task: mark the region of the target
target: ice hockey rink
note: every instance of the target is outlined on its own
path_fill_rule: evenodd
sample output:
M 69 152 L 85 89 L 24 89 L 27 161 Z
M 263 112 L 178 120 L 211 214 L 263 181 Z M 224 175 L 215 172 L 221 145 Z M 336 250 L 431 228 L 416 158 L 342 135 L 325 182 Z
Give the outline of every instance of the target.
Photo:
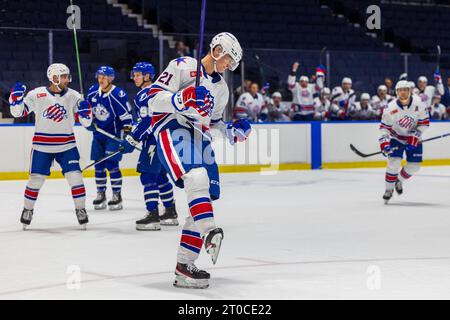
M 257 173 L 222 174 L 222 198 L 214 204 L 217 222 L 224 230 L 225 236 L 218 262 L 214 267 L 204 251 L 196 265 L 211 272 L 210 288 L 206 290 L 179 289 L 172 286 L 177 247 L 181 227 L 165 227 L 159 232 L 139 232 L 135 230 L 135 220 L 145 215 L 141 186 L 137 177 L 125 177 L 123 191 L 125 208 L 122 212 L 94 211 L 91 204 L 95 193 L 94 179 L 86 179 L 91 222 L 87 231 L 81 231 L 77 223 L 68 186 L 64 180 L 48 180 L 41 191 L 31 228 L 24 232 L 19 222 L 26 181 L 0 181 L 0 299 L 374 299 L 450 299 L 450 167 L 426 167 L 405 186 L 405 193 L 400 197 L 394 197 L 389 205 L 384 205 L 381 197 L 384 190 L 384 173 L 382 169 L 325 170 L 315 171 L 283 171 L 273 175 L 261 175 Z M 176 189 L 177 208 L 182 219 L 187 216 L 186 200 L 182 190 Z

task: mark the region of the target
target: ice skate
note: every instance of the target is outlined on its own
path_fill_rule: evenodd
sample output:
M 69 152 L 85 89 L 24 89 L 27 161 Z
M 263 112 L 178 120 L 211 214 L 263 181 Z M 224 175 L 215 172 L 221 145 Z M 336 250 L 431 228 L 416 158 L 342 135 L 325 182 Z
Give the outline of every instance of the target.
M 395 184 L 395 189 L 398 195 L 401 195 L 403 193 L 403 189 L 402 182 L 399 180 L 397 180 Z
M 105 192 L 97 192 L 97 196 L 95 200 L 93 201 L 94 209 L 97 210 L 102 210 L 106 209 L 107 205 L 107 201 L 106 197 Z
M 161 221 L 160 224 L 166 226 L 178 226 L 179 224 L 177 217 L 178 217 L 176 209 L 175 204 L 172 204 L 174 205 L 168 208 L 165 208 L 165 212 L 164 213 L 160 218 Z
M 173 284 L 176 287 L 183 288 L 204 289 L 209 287 L 209 283 L 210 275 L 209 273 L 203 270 L 198 269 L 194 264 L 185 264 L 177 263 L 175 274 L 176 275 L 175 280 Z
M 160 221 L 160 219 L 158 209 L 148 212 L 147 216 L 140 220 L 136 221 L 136 230 L 143 231 L 157 231 L 161 230 Z
M 220 228 L 216 228 L 212 230 L 208 232 L 208 233 L 204 238 L 204 245 L 206 250 L 208 254 L 210 254 L 213 264 L 216 264 L 217 259 L 220 251 L 221 245 L 221 243 L 224 237 L 223 230 Z
M 26 229 L 30 224 L 32 220 L 33 214 L 33 210 L 25 209 L 24 207 L 21 217 L 20 222 L 21 222 L 23 226 L 23 230 L 27 230 Z
M 392 198 L 393 194 L 393 190 L 386 190 L 383 196 L 383 198 L 385 202 L 385 204 L 388 204 L 389 200 Z
M 110 211 L 114 211 L 123 210 L 122 201 L 121 193 L 119 192 L 115 193 L 113 193 L 113 195 L 112 199 L 108 202 L 109 209 Z
M 88 216 L 86 210 L 87 209 L 76 209 L 76 211 L 75 212 L 79 223 L 82 227 L 83 230 L 86 230 L 87 224 L 89 221 Z

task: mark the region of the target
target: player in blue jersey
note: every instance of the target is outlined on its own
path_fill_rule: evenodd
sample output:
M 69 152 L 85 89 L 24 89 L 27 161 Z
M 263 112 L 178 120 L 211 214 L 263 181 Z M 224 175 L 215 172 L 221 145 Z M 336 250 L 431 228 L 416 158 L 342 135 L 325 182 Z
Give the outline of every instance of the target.
M 131 132 L 132 124 L 132 115 L 127 93 L 122 89 L 114 85 L 115 72 L 113 68 L 109 66 L 101 66 L 96 73 L 98 84 L 93 85 L 89 90 L 87 99 L 92 107 L 93 113 L 93 123 L 98 127 L 119 138 Z M 115 156 L 95 166 L 95 174 L 97 190 L 97 197 L 93 203 L 96 210 L 101 210 L 106 208 L 106 201 L 107 170 L 109 173 L 113 195 L 108 204 L 110 210 L 120 210 L 123 208 L 122 203 L 121 191 L 122 185 L 122 175 L 119 167 L 119 163 L 123 157 L 120 153 Z M 113 140 L 94 130 L 91 152 L 91 160 L 97 161 L 110 154 L 114 153 L 119 149 L 120 143 Z
M 148 213 L 146 217 L 136 222 L 136 230 L 161 230 L 160 225 L 178 225 L 177 214 L 174 201 L 173 191 L 173 187 L 168 179 L 167 174 L 156 153 L 156 139 L 148 129 L 150 127 L 152 114 L 148 107 L 149 92 L 155 73 L 153 65 L 147 62 L 140 62 L 135 64 L 131 72 L 131 77 L 134 81 L 136 86 L 141 89 L 133 100 L 138 114 L 138 122 L 130 134 L 126 136 L 123 145 L 125 149 L 124 153 L 132 152 L 137 144 L 142 141 L 142 149 L 138 162 L 137 171 L 141 174 L 140 177 L 141 182 L 144 187 L 144 197 Z M 164 214 L 160 217 L 158 207 L 158 200 L 160 197 L 165 209 Z

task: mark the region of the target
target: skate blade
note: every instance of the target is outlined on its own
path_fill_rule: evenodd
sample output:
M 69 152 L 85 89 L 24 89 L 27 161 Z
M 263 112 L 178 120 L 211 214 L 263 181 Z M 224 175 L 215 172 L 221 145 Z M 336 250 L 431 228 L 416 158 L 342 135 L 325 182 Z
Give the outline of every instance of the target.
M 106 203 L 99 205 L 94 205 L 94 209 L 97 210 L 105 210 L 107 207 Z
M 189 278 L 184 276 L 176 275 L 176 277 L 173 284 L 174 287 L 190 289 L 205 289 L 209 287 L 209 283 L 208 279 L 195 279 Z
M 217 234 L 211 239 L 211 243 L 209 247 L 207 248 L 206 249 L 207 253 L 210 254 L 213 264 L 216 264 L 218 257 L 220 251 L 221 245 L 223 238 L 222 234 Z
M 158 224 L 145 224 L 147 225 L 140 224 L 136 224 L 136 230 L 141 231 L 160 231 L 161 229 L 160 225 Z
M 120 203 L 120 205 L 113 205 L 109 206 L 109 210 L 112 211 L 118 211 L 123 209 L 123 207 Z
M 164 220 L 161 220 L 160 224 L 164 226 L 178 226 L 179 224 L 178 220 L 176 219 L 168 219 Z

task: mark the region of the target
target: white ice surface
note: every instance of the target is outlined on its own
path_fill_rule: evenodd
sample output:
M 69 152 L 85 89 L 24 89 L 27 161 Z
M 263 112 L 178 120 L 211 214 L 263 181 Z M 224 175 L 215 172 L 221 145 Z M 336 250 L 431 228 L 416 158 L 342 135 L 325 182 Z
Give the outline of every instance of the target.
M 197 265 L 212 273 L 211 286 L 206 290 L 177 289 L 172 286 L 177 247 L 181 227 L 165 227 L 159 232 L 137 232 L 134 221 L 145 214 L 141 186 L 137 177 L 124 178 L 124 208 L 123 212 L 95 212 L 91 204 L 95 194 L 94 179 L 86 179 L 90 224 L 87 231 L 79 231 L 69 190 L 65 180 L 48 180 L 41 191 L 30 230 L 22 232 L 19 219 L 23 203 L 23 193 L 26 181 L 0 181 L 0 299 L 262 299 L 346 299 L 450 298 L 450 167 L 425 168 L 406 185 L 404 196 L 393 198 L 391 205 L 385 206 L 381 198 L 384 188 L 384 171 L 379 169 L 312 171 L 285 171 L 272 176 L 263 176 L 256 173 L 222 175 L 222 198 L 214 204 L 217 224 L 224 228 L 225 237 L 217 265 L 213 266 L 208 256 L 203 251 Z M 68 267 L 74 265 L 81 269 L 81 287 L 73 290 L 67 287 Z M 182 190 L 176 189 L 177 210 L 182 218 L 187 216 L 186 199 Z

